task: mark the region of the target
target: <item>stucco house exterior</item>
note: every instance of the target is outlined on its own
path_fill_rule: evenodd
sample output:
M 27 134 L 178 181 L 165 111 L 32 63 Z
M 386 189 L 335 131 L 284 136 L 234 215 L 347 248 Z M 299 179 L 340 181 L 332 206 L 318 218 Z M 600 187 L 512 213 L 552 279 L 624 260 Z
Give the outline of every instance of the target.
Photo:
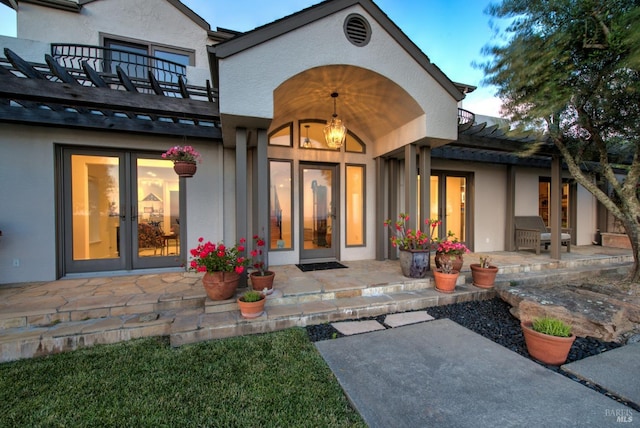
M 513 216 L 523 215 L 551 216 L 551 187 L 559 188 L 555 215 L 573 230 L 572 241 L 578 245 L 590 244 L 598 227 L 598 206 L 590 194 L 570 180 L 552 149 L 524 159 L 515 154 L 527 140 L 515 140 L 458 107 L 471 86 L 453 82 L 370 0 L 328 0 L 243 34 L 211 26 L 178 0 L 5 0 L 1 3 L 17 9 L 18 38 L 0 37 L 0 133 L 0 283 L 53 280 L 62 277 L 181 268 L 199 238 L 230 243 L 257 234 L 267 238 L 271 266 L 325 260 L 354 260 L 395 258 L 382 221 L 407 211 L 416 221 L 437 217 L 443 221 L 439 234 L 444 237 L 449 229 L 476 252 L 513 250 Z M 203 157 L 194 178 L 179 178 L 161 154 L 173 145 L 192 145 Z M 328 148 L 323 131 L 334 113 L 346 123 L 347 135 L 341 148 Z M 44 79 L 21 72 L 5 47 L 42 74 Z M 75 78 L 68 83 L 45 62 L 45 55 Z

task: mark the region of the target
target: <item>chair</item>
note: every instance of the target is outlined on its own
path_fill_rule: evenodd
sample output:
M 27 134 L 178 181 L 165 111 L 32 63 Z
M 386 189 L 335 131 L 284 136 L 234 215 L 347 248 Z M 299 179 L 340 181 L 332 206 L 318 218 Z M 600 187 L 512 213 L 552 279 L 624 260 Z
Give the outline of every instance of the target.
M 551 229 L 544 224 L 542 217 L 538 216 L 515 216 L 515 240 L 516 252 L 523 248 L 530 248 L 535 250 L 538 256 L 540 253 L 540 247 L 544 245 L 546 251 L 551 243 Z M 567 252 L 570 252 L 571 242 L 571 228 L 561 228 L 561 244 L 567 246 Z
M 139 249 L 146 248 L 154 248 L 154 256 L 156 253 L 157 249 L 163 249 L 164 245 L 164 241 L 162 229 L 158 226 L 150 224 L 144 223 L 138 223 L 138 245 Z

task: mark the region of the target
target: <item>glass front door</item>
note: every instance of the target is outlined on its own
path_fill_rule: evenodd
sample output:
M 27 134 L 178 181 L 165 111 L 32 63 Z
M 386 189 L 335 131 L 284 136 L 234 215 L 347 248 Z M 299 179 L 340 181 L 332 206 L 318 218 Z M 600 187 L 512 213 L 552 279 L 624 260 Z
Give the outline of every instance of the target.
M 64 273 L 122 270 L 176 266 L 180 266 L 180 230 L 179 179 L 173 171 L 171 161 L 163 160 L 159 156 L 130 152 L 88 151 L 73 149 L 63 149 L 63 201 Z
M 336 215 L 338 211 L 336 192 L 337 188 L 336 182 L 338 170 L 336 165 L 313 165 L 301 164 L 300 168 L 301 210 L 301 260 L 307 261 L 318 260 L 328 260 L 337 258 L 338 226 Z

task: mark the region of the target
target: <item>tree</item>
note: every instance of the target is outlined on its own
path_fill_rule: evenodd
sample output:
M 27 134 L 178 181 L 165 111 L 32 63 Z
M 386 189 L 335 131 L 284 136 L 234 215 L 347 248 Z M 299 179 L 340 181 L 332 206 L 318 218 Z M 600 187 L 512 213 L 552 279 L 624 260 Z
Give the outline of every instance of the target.
M 577 182 L 594 195 L 622 224 L 631 241 L 635 261 L 629 279 L 637 285 L 640 280 L 640 207 L 639 190 L 640 168 L 640 27 L 640 0 L 503 0 L 502 4 L 489 6 L 487 13 L 495 18 L 509 18 L 509 25 L 503 32 L 503 42 L 484 47 L 489 59 L 482 67 L 485 73 L 485 82 L 495 85 L 503 104 L 503 112 L 522 129 L 542 131 L 541 141 L 551 141 L 562 155 L 571 174 Z

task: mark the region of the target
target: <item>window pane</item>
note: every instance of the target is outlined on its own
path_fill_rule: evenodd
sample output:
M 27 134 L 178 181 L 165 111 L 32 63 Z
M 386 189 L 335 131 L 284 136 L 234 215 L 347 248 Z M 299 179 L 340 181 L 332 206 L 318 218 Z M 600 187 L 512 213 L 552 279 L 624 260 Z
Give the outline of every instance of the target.
M 332 150 L 326 144 L 323 130 L 326 125 L 326 122 L 310 121 L 301 121 L 299 124 L 299 134 L 300 140 L 299 147 L 305 149 L 311 149 Z
M 105 40 L 105 47 L 118 50 L 104 53 L 108 56 L 107 61 L 109 65 L 107 68 L 111 73 L 115 74 L 117 64 L 121 67 L 130 78 L 146 78 L 148 66 L 147 62 L 148 46 L 109 40 Z M 125 52 L 118 52 L 120 51 L 127 51 Z
M 271 133 L 269 137 L 269 145 L 283 146 L 292 147 L 292 137 L 291 133 L 292 129 L 292 124 L 288 124 L 284 126 Z
M 365 153 L 365 146 L 363 142 L 358 138 L 354 135 L 348 131 L 346 139 L 346 151 L 348 152 Z
M 119 157 L 76 155 L 72 155 L 71 159 L 72 177 L 72 203 L 73 211 L 72 218 L 73 260 L 86 260 L 95 259 L 118 258 L 118 241 L 120 200 L 119 163 Z
M 346 165 L 346 172 L 346 246 L 364 245 L 365 220 L 364 216 L 365 208 L 365 191 L 364 186 L 365 174 L 365 170 L 364 166 L 350 165 Z
M 270 249 L 292 249 L 292 190 L 291 186 L 292 178 L 292 167 L 291 162 L 285 161 L 270 161 Z
M 137 162 L 138 230 L 138 257 L 157 257 L 180 254 L 179 247 L 180 232 L 179 221 L 179 179 L 173 169 L 173 162 L 169 160 L 138 158 Z
M 158 58 L 170 61 L 186 66 L 190 66 L 190 57 L 188 54 L 184 54 L 173 52 L 164 51 L 159 49 L 155 49 L 154 56 Z

